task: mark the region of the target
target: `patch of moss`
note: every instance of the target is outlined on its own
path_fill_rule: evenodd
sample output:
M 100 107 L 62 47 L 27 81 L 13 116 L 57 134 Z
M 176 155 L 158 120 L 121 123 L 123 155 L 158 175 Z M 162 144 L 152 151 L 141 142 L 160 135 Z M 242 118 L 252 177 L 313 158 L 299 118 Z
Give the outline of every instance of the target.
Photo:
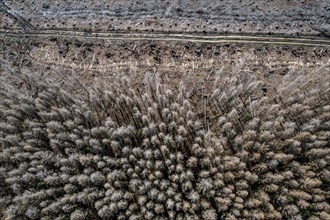
M 313 213 L 314 207 L 312 206 L 310 206 L 304 209 L 300 210 L 301 216 L 303 219 L 307 219 L 312 216 L 312 211 Z
M 90 147 L 86 147 L 85 150 L 86 153 L 93 153 L 95 151 Z
M 252 119 L 251 115 L 247 112 L 244 112 L 243 115 L 243 120 L 246 122 L 250 121 Z
M 294 198 L 290 196 L 287 196 L 287 200 L 289 204 L 290 203 L 294 202 Z
M 40 181 L 38 182 L 37 183 L 37 189 L 45 189 L 47 187 L 47 183 L 44 181 Z

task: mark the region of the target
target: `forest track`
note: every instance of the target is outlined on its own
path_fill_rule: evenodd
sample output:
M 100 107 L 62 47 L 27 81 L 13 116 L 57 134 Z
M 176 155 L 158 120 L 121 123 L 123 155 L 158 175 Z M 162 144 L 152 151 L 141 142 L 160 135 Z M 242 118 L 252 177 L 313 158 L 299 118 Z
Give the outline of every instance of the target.
M 33 25 L 29 24 L 31 23 L 29 22 L 18 13 L 14 10 L 5 5 L 1 0 L 0 3 L 0 12 L 2 12 L 10 17 L 16 21 L 20 26 L 26 30 L 31 30 L 35 29 Z
M 296 45 L 305 46 L 330 47 L 330 39 L 322 37 L 298 37 L 274 36 L 248 35 L 216 34 L 189 34 L 171 33 L 133 32 L 97 32 L 81 31 L 59 30 L 28 30 L 30 31 L 10 30 L 0 29 L 0 36 L 15 37 L 60 37 L 79 38 L 92 39 L 115 40 L 130 40 L 134 41 L 137 40 L 160 41 L 170 41 L 204 43 L 239 43 L 262 44 Z

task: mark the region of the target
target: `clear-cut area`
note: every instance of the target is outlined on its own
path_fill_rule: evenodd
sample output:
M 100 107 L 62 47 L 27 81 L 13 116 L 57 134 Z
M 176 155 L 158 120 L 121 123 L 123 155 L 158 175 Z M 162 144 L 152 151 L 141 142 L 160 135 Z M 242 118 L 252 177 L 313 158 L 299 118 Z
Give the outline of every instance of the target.
M 22 23 L 27 22 L 37 29 L 69 29 L 89 31 L 146 31 L 193 32 L 220 33 L 244 33 L 298 35 L 317 35 L 324 26 L 329 23 L 330 15 L 330 2 L 326 0 L 311 1 L 295 0 L 254 1 L 246 0 L 237 1 L 227 0 L 212 1 L 208 0 L 177 0 L 173 1 L 153 0 L 144 1 L 134 0 L 119 1 L 111 0 L 106 1 L 96 0 L 86 1 L 74 0 L 64 1 L 58 0 L 54 1 L 38 0 L 19 0 L 15 1 L 7 0 L 2 0 L 0 4 L 1 10 L 6 10 L 15 15 Z M 6 29 L 17 28 L 10 18 L 4 12 L 1 16 L 1 27 Z

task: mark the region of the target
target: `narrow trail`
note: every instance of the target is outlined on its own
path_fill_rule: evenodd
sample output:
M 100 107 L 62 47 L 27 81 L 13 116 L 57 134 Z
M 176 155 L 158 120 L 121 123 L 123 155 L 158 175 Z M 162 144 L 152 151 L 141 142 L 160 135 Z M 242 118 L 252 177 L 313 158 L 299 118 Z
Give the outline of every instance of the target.
M 85 32 L 81 31 L 59 30 L 36 30 L 20 31 L 0 29 L 0 36 L 7 37 L 57 37 L 78 38 L 93 39 L 116 40 L 132 40 L 165 41 L 191 42 L 202 43 L 239 43 L 262 44 L 296 45 L 307 46 L 311 46 L 330 47 L 330 39 L 321 37 L 294 37 L 276 36 L 240 35 L 230 35 L 220 34 L 216 35 L 200 34 L 190 34 L 168 33 L 137 32 Z

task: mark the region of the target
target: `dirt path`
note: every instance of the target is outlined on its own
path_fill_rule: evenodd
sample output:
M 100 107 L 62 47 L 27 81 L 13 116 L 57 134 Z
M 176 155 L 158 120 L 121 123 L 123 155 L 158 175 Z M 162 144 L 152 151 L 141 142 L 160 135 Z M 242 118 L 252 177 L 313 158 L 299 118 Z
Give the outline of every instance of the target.
M 315 46 L 330 47 L 330 39 L 318 37 L 298 37 L 272 36 L 244 35 L 199 35 L 189 34 L 167 33 L 129 32 L 93 32 L 73 31 L 51 30 L 31 30 L 27 32 L 0 30 L 0 35 L 11 36 L 22 36 L 31 37 L 35 36 L 56 37 L 71 37 L 110 40 L 143 40 L 166 41 L 191 42 L 206 43 L 240 43 L 263 44 L 295 45 L 310 46 Z

